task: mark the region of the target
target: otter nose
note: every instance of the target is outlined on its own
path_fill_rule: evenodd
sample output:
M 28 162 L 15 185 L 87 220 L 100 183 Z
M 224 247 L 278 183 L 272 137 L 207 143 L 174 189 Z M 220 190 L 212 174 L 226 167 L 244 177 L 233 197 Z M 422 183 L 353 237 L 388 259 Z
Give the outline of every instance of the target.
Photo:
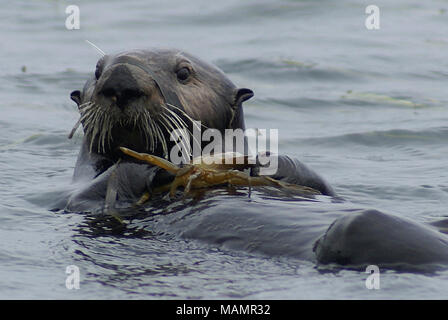
M 128 68 L 124 65 L 118 65 L 113 69 L 111 73 L 107 79 L 98 93 L 110 99 L 115 101 L 117 106 L 122 110 L 130 104 L 131 100 L 141 97 L 143 94 L 142 90 L 139 88 L 137 82 L 132 75 Z

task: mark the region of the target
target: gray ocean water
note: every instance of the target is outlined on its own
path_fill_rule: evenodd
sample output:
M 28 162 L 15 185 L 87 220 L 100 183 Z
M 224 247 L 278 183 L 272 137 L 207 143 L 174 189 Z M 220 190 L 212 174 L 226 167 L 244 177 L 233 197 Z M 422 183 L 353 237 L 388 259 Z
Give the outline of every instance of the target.
M 381 290 L 368 290 L 365 285 L 366 273 L 356 271 L 320 272 L 313 263 L 285 257 L 273 257 L 211 246 L 196 240 L 129 236 L 104 232 L 98 236 L 81 214 L 62 214 L 49 211 L 48 207 L 57 191 L 69 184 L 82 137 L 79 131 L 72 140 L 66 138 L 78 117 L 76 106 L 69 98 L 70 91 L 80 89 L 93 70 L 100 55 L 83 40 L 89 40 L 107 52 L 149 47 L 171 47 L 180 48 L 219 66 L 237 86 L 252 88 L 256 96 L 244 105 L 247 127 L 279 129 L 279 152 L 299 158 L 327 179 L 339 195 L 360 208 L 373 208 L 422 222 L 433 221 L 447 215 L 448 199 L 448 94 L 448 1 L 374 1 L 380 9 L 380 30 L 369 30 L 365 28 L 366 7 L 371 1 L 178 1 L 35 1 L 6 1 L 0 10 L 0 299 L 216 299 L 448 299 L 448 271 L 424 274 L 389 271 L 381 272 Z M 80 290 L 68 290 L 65 285 L 67 265 L 78 265 L 81 271 Z M 67 30 L 65 8 L 71 4 L 80 6 L 80 30 Z

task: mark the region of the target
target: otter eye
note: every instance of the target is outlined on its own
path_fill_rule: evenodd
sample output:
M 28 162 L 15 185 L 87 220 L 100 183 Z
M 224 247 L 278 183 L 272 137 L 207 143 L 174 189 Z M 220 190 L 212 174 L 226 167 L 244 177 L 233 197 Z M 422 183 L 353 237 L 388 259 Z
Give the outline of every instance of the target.
M 179 81 L 183 81 L 187 80 L 190 75 L 190 71 L 187 67 L 183 67 L 177 71 L 177 77 Z
M 102 65 L 101 61 L 99 61 L 96 66 L 95 75 L 96 79 L 98 80 L 101 75 L 102 71 Z

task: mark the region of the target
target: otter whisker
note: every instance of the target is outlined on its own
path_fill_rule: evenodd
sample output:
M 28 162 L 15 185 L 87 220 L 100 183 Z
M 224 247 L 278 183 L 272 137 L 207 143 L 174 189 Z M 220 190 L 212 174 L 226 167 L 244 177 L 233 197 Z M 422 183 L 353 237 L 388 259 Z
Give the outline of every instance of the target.
M 68 139 L 72 139 L 72 138 L 83 121 L 83 114 L 85 113 L 85 109 L 91 108 L 93 104 L 91 101 L 88 101 L 78 106 L 78 110 L 80 111 L 80 117 L 76 123 L 75 124 L 68 136 Z
M 146 147 L 151 149 L 152 150 L 153 148 L 152 143 L 149 141 L 147 132 L 151 133 L 150 127 L 149 126 L 148 119 L 146 119 L 146 116 L 138 116 L 134 118 L 134 125 L 139 128 L 139 130 L 144 136 Z M 143 118 L 145 119 L 140 119 Z M 138 122 L 138 126 L 137 124 Z
M 146 133 L 145 136 L 150 146 L 151 152 L 154 152 L 156 143 L 156 141 L 154 137 L 154 130 L 152 122 L 153 122 L 149 114 L 148 113 L 145 123 L 145 127 L 148 129 L 144 131 Z M 149 136 L 149 140 L 148 138 Z
M 193 135 L 193 134 L 186 123 L 175 113 L 172 111 L 168 109 L 165 110 L 168 110 L 171 114 L 171 116 L 168 116 L 168 119 L 176 126 L 182 127 L 183 128 L 189 132 L 192 137 Z
M 171 116 L 168 116 L 167 119 L 171 121 L 174 125 L 175 126 L 183 129 L 187 131 L 190 135 L 195 143 L 197 143 L 197 145 L 201 146 L 201 144 L 197 139 L 195 136 L 188 127 L 188 126 L 185 122 L 179 115 L 165 107 L 164 109 L 170 112 Z M 194 122 L 193 125 L 195 124 Z
M 88 108 L 94 105 L 94 103 L 90 101 L 88 101 L 84 103 L 79 105 L 78 108 L 78 109 L 82 110 L 83 109 Z
M 190 116 L 184 111 L 180 108 L 174 105 L 167 103 L 166 105 L 176 109 L 177 110 L 183 114 L 181 115 L 183 115 L 193 123 L 193 125 L 196 125 L 199 130 L 199 125 L 197 125 L 197 120 L 194 119 Z M 206 126 L 201 124 L 203 126 L 207 129 L 210 129 Z
M 68 136 L 68 139 L 72 139 L 72 138 L 79 127 L 81 123 L 81 117 L 80 117 L 72 129 Z
M 157 145 L 158 140 L 156 138 L 156 131 L 154 122 L 151 118 L 150 115 L 148 115 L 149 119 L 150 134 L 151 142 L 151 152 L 154 152 Z
M 133 113 L 126 118 L 118 117 L 113 113 L 104 111 L 109 110 L 106 106 L 100 105 L 92 101 L 88 101 L 78 106 L 81 115 L 79 120 L 72 131 L 76 130 L 82 122 L 86 136 L 88 135 L 90 152 L 107 153 L 108 148 L 112 145 L 113 139 L 113 130 L 116 126 L 123 127 L 130 127 L 140 132 L 143 140 L 142 142 L 151 153 L 155 152 L 160 142 L 164 157 L 169 158 L 168 141 L 170 133 L 177 130 L 181 137 L 180 145 L 184 150 L 188 150 L 188 157 L 192 155 L 190 145 L 187 145 L 187 137 L 192 139 L 196 143 L 201 144 L 193 134 L 189 122 L 198 128 L 200 127 L 193 118 L 177 107 L 170 104 L 166 104 L 160 105 L 163 111 L 156 116 L 152 115 L 147 109 L 143 108 L 137 113 Z
M 160 129 L 159 123 L 156 122 L 155 125 L 157 132 L 158 140 L 161 142 L 164 156 L 166 158 L 168 158 L 168 152 L 167 143 L 164 135 L 161 128 Z M 162 122 L 160 122 L 167 130 L 168 133 L 169 131 Z
M 166 120 L 162 121 L 161 121 L 158 123 L 161 124 L 163 126 L 167 133 L 168 135 L 171 131 L 171 130 L 165 123 Z M 166 136 L 164 136 L 160 127 L 159 125 L 158 127 L 158 132 L 159 138 L 166 142 L 165 138 L 164 137 Z M 161 116 L 161 120 L 162 120 L 162 117 L 164 117 L 163 113 Z
M 171 113 L 173 117 L 168 119 L 174 123 L 175 121 L 179 123 L 177 124 L 182 127 L 186 130 L 187 130 L 190 135 L 195 143 L 197 143 L 200 147 L 201 145 L 201 144 L 197 139 L 195 136 L 188 127 L 188 126 L 182 118 L 178 115 L 172 111 L 167 108 L 166 110 L 167 110 Z
M 111 129 L 110 114 L 103 112 L 101 107 L 94 103 L 85 103 L 80 110 L 82 115 L 80 121 L 82 122 L 85 129 L 85 134 L 91 139 L 89 148 L 92 153 L 93 149 L 93 146 L 96 140 L 97 146 L 97 153 L 106 153 L 106 146 L 111 143 L 112 138 Z
M 186 126 L 182 123 L 178 121 L 177 121 L 175 117 L 167 114 L 165 114 L 165 119 L 166 121 L 170 121 L 175 128 L 177 129 L 186 130 L 191 136 L 192 134 L 193 133 L 189 130 L 188 126 Z
M 85 40 L 85 42 L 86 42 L 94 48 L 103 56 L 104 56 L 107 54 L 97 46 L 88 40 Z
M 175 112 L 166 107 L 164 107 L 165 110 L 169 112 L 172 116 L 179 120 L 186 128 L 188 127 L 184 120 L 179 117 Z
M 113 129 L 112 121 L 111 116 L 110 114 L 106 114 L 105 124 L 106 122 L 107 126 L 107 129 L 106 127 L 108 145 L 110 146 L 113 141 L 112 129 Z M 106 153 L 106 150 L 105 151 Z
M 111 140 L 110 130 L 108 130 L 108 128 L 104 126 L 105 123 L 109 124 L 109 117 L 107 113 L 105 113 L 103 118 L 103 123 L 101 135 L 101 142 L 102 152 L 105 153 L 106 151 L 106 139 L 110 146 L 110 138 Z
M 81 117 L 81 121 L 87 125 L 94 119 L 97 112 L 96 110 L 90 110 L 87 112 L 83 113 Z
M 173 126 L 172 121 L 169 121 L 165 114 L 161 114 L 161 119 L 163 119 L 165 121 L 161 123 L 163 124 L 165 123 L 169 128 L 170 126 L 171 130 L 167 130 L 172 132 L 175 131 L 177 129 L 178 131 L 176 132 L 180 133 L 183 138 L 181 139 L 181 143 L 184 150 L 189 150 L 188 155 L 191 159 L 191 151 L 189 147 L 190 146 L 186 144 L 186 138 L 190 136 L 189 135 L 187 131 L 183 128 L 178 126 L 176 127 Z M 189 159 L 184 159 L 187 160 Z
M 96 105 L 96 104 L 92 102 L 81 105 L 79 108 L 78 108 L 80 112 L 81 116 L 84 116 L 92 111 L 92 110 Z
M 93 119 L 94 120 L 92 120 L 95 125 L 94 124 L 93 129 L 89 130 L 91 133 L 92 138 L 91 141 L 91 148 L 90 146 L 91 151 L 92 151 L 95 138 L 98 136 L 98 147 L 97 152 L 100 152 L 99 137 L 100 133 L 101 134 L 100 130 L 104 130 L 103 125 L 102 116 L 103 115 L 98 112 L 95 112 Z

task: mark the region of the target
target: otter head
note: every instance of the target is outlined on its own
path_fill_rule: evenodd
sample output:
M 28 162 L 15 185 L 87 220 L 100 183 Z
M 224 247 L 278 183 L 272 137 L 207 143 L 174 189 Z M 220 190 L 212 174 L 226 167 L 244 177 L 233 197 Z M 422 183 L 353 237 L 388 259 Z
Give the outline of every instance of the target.
M 225 129 L 244 128 L 242 102 L 252 97 L 253 91 L 243 88 L 238 88 L 217 68 L 181 51 L 175 50 L 135 50 L 112 55 L 105 55 L 98 61 L 94 75 L 87 81 L 82 91 L 73 91 L 70 96 L 78 105 L 81 115 L 81 121 L 84 131 L 84 141 L 90 153 L 95 153 L 113 159 L 120 158 L 118 147 L 123 146 L 139 151 L 167 157 L 170 146 L 170 133 L 175 129 L 184 129 L 192 132 L 193 120 L 201 121 L 203 127 L 219 129 L 222 133 Z

